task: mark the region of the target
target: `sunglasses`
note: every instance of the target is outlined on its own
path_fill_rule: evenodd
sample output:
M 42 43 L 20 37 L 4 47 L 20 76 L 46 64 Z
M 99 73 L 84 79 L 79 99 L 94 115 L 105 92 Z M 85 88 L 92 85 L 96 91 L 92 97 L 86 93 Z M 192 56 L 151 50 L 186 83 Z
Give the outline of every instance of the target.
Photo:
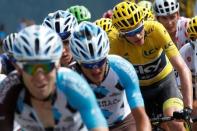
M 42 68 L 45 74 L 47 74 L 52 71 L 55 67 L 55 63 L 44 63 L 42 64 L 24 64 L 23 63 L 22 68 L 27 74 L 31 75 L 35 75 L 36 72 L 38 68 Z
M 136 35 L 142 32 L 143 28 L 144 28 L 144 24 L 142 24 L 144 23 L 140 24 L 140 26 L 133 30 L 126 32 L 121 32 L 121 34 L 127 37 L 131 37 Z
M 58 33 L 61 38 L 63 41 L 68 39 L 71 35 L 71 32 L 61 32 L 63 33 Z
M 94 69 L 101 68 L 104 64 L 106 62 L 106 58 L 98 62 L 92 63 L 80 63 L 80 65 L 87 69 Z

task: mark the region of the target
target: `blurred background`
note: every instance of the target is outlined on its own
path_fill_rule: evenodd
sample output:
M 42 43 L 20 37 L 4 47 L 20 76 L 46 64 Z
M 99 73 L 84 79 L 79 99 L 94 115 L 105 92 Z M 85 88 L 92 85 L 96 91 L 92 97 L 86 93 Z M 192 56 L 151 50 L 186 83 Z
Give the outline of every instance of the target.
M 90 11 L 92 15 L 92 21 L 96 20 L 98 18 L 102 17 L 102 14 L 107 10 L 111 8 L 117 3 L 121 1 L 121 0 L 70 0 L 0 0 L 0 31 L 4 31 L 3 30 L 7 33 L 15 32 L 24 26 L 24 24 L 30 24 L 34 23 L 38 24 L 42 22 L 44 18 L 48 13 L 53 12 L 59 9 L 65 10 L 67 8 L 73 5 L 83 5 L 87 7 Z
M 22 28 L 23 26 L 33 24 L 33 23 L 40 24 L 48 13 L 53 12 L 59 9 L 65 10 L 67 8 L 73 5 L 83 5 L 87 7 L 90 11 L 92 15 L 92 17 L 91 21 L 93 21 L 101 17 L 103 13 L 109 9 L 113 8 L 114 5 L 118 3 L 123 0 L 0 0 L 0 36 L 1 38 L 8 34 L 12 32 L 15 32 Z M 182 15 L 189 17 L 191 17 L 195 15 L 196 9 L 196 0 L 179 0 L 181 6 L 181 11 Z M 140 0 L 135 0 L 138 1 Z M 154 0 L 149 0 L 152 1 Z

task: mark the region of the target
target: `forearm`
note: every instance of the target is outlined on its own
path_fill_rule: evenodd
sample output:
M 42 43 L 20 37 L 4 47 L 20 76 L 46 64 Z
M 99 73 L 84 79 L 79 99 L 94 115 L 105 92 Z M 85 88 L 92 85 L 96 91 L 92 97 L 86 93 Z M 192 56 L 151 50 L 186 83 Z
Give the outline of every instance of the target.
M 98 128 L 91 129 L 91 131 L 109 131 L 108 128 L 102 127 Z
M 185 68 L 187 69 L 181 71 L 181 73 L 179 73 L 180 77 L 181 85 L 181 89 L 183 97 L 184 106 L 187 107 L 188 107 L 192 108 L 193 96 L 192 81 L 191 73 L 189 69 Z
M 137 131 L 151 131 L 151 126 L 148 118 L 142 118 L 140 121 L 139 119 L 137 123 L 136 121 L 136 127 Z
M 143 107 L 140 107 L 137 109 L 132 110 L 132 113 L 135 119 L 136 123 L 136 127 L 137 131 L 151 131 L 151 126 L 148 116 L 147 116 Z

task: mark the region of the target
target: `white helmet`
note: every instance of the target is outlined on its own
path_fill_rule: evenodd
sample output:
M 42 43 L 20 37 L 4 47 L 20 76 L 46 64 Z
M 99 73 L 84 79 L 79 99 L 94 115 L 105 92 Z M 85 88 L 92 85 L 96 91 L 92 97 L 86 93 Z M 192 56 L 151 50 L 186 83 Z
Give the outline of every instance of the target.
M 107 56 L 109 52 L 109 41 L 108 37 L 106 33 L 103 29 L 99 27 L 95 24 L 90 22 L 84 21 L 79 24 L 78 29 L 77 27 L 71 36 L 71 39 L 70 48 L 73 56 L 76 61 L 84 63 L 90 63 L 99 61 L 107 57 Z
M 47 26 L 51 28 L 57 32 L 60 36 L 62 40 L 66 40 L 70 37 L 71 33 L 76 26 L 78 25 L 77 20 L 74 15 L 67 11 L 59 10 L 53 13 L 49 13 L 47 17 L 44 19 L 43 24 L 45 26 Z
M 13 33 L 9 34 L 5 39 L 4 37 L 3 44 L 3 51 L 11 55 L 13 54 L 13 47 L 14 41 L 17 36 L 17 33 Z
M 13 49 L 13 54 L 16 60 L 20 62 L 43 62 L 48 61 L 58 63 L 60 58 L 62 54 L 63 49 L 63 45 L 62 41 L 55 31 L 47 27 L 42 26 L 38 25 L 34 25 L 27 27 L 22 30 L 18 33 L 18 36 L 15 41 L 16 44 L 14 44 Z
M 179 11 L 179 2 L 178 4 L 177 0 L 155 0 L 154 5 L 153 4 L 154 11 L 156 16 L 166 16 L 174 13 Z

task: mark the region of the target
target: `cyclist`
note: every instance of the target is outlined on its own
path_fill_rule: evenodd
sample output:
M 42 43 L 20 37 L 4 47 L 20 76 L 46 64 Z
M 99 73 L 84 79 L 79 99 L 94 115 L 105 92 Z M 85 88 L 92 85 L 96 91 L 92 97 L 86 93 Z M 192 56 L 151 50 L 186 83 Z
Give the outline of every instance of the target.
M 167 116 L 172 116 L 173 112 L 181 110 L 183 108 L 181 92 L 177 86 L 173 70 L 173 66 L 179 73 L 181 78 L 181 84 L 183 92 L 183 96 L 184 106 L 192 109 L 192 89 L 191 74 L 188 68 L 171 39 L 168 33 L 164 27 L 159 22 L 155 21 L 144 21 L 142 11 L 139 6 L 134 3 L 130 2 L 122 2 L 113 7 L 113 13 L 112 22 L 114 26 L 118 29 L 119 33 L 110 33 L 109 37 L 111 42 L 110 49 L 110 54 L 116 54 L 122 56 L 127 59 L 133 64 L 138 76 L 140 83 L 142 93 L 145 103 L 145 107 L 147 112 L 150 117 L 155 107 L 153 107 L 154 103 L 158 104 L 161 112 L 163 111 L 163 114 Z M 184 130 L 182 123 L 174 121 L 167 123 L 171 130 Z
M 14 71 L 16 67 L 15 64 L 15 59 L 13 57 L 13 47 L 14 41 L 17 36 L 17 33 L 12 33 L 10 34 L 4 38 L 3 43 L 3 49 L 4 53 L 0 55 L 0 73 L 2 74 L 6 74 L 6 75 L 13 71 L 13 69 Z
M 197 63 L 196 59 L 197 45 L 197 32 L 196 28 L 197 24 L 197 15 L 190 20 L 188 25 L 187 34 L 190 39 L 190 42 L 186 44 L 180 49 L 180 53 L 187 64 L 187 65 L 192 73 L 193 92 L 193 115 L 196 116 L 197 114 Z M 194 123 L 193 126 L 194 124 L 193 130 L 197 130 L 197 124 Z
M 137 3 L 140 7 L 142 7 L 144 18 L 144 20 L 155 20 L 155 17 L 153 13 L 153 9 L 152 4 L 150 1 L 143 0 Z
M 62 56 L 60 62 L 62 67 L 68 67 L 75 63 L 73 59 L 68 45 L 69 45 L 70 36 L 72 32 L 73 29 L 77 26 L 78 26 L 77 19 L 70 13 L 67 11 L 59 10 L 52 13 L 49 13 L 47 17 L 44 19 L 43 24 L 43 25 L 51 28 L 57 32 L 61 38 L 63 42 L 64 48 Z
M 163 24 L 163 25 L 167 30 L 171 37 L 173 41 L 176 45 L 179 50 L 183 45 L 187 43 L 189 39 L 186 34 L 187 26 L 189 19 L 184 17 L 181 17 L 179 13 L 179 2 L 176 0 L 155 0 L 153 7 L 155 14 L 156 18 L 159 22 Z
M 85 6 L 81 5 L 74 5 L 76 6 L 72 6 L 67 9 L 67 11 L 68 11 L 73 14 L 76 18 L 79 24 L 80 23 L 83 21 L 90 21 L 91 17 L 91 13 L 90 12 Z
M 53 130 L 76 131 L 87 131 L 86 125 L 89 130 L 96 131 L 107 131 L 107 123 L 101 112 L 100 108 L 98 106 L 94 95 L 88 84 L 76 73 L 68 68 L 58 67 L 63 48 L 62 42 L 59 36 L 52 30 L 43 26 L 33 25 L 34 26 L 27 27 L 20 31 L 16 40 L 16 44 L 14 44 L 13 53 L 17 61 L 18 71 L 10 73 L 0 85 L 0 129 L 4 131 L 13 131 L 13 120 L 21 127 L 21 130 L 36 131 L 49 131 Z M 83 125 L 81 118 L 82 118 L 86 126 Z
M 112 24 L 112 19 L 108 18 L 99 18 L 101 19 L 97 19 L 94 23 L 98 26 L 100 27 L 108 34 L 113 31 L 118 31 L 116 29 Z
M 76 28 L 71 37 L 70 49 L 74 58 L 77 62 L 76 67 L 76 71 L 83 76 L 84 76 L 92 88 L 97 98 L 100 107 L 104 115 L 108 122 L 111 131 L 127 131 L 136 130 L 136 127 L 138 131 L 146 131 L 151 130 L 149 120 L 145 112 L 143 99 L 139 87 L 139 82 L 135 71 L 133 67 L 129 62 L 118 56 L 114 55 L 108 55 L 109 49 L 109 41 L 106 32 L 99 27 L 92 23 L 88 22 L 83 22 Z M 133 122 L 133 115 L 136 122 L 136 125 Z M 130 113 L 132 109 L 132 114 Z

